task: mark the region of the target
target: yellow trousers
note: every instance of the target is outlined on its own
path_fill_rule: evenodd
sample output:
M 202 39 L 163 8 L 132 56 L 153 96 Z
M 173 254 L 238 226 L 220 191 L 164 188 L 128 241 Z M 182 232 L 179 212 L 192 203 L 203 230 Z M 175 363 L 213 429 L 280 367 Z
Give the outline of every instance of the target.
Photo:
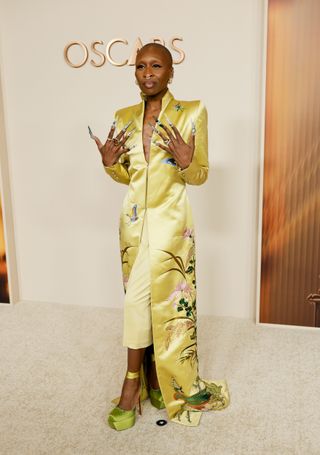
M 136 259 L 132 268 L 127 286 L 124 302 L 124 318 L 123 345 L 133 349 L 137 349 L 147 347 L 153 343 L 150 300 L 150 273 L 149 250 L 147 216 L 145 216 L 141 241 Z

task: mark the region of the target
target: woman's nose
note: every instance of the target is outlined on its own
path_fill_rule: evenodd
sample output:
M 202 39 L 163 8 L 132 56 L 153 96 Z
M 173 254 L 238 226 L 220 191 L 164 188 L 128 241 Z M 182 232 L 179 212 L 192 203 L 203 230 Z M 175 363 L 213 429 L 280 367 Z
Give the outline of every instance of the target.
M 151 68 L 146 68 L 144 72 L 144 77 L 147 79 L 151 78 L 152 76 L 153 78 L 153 73 Z

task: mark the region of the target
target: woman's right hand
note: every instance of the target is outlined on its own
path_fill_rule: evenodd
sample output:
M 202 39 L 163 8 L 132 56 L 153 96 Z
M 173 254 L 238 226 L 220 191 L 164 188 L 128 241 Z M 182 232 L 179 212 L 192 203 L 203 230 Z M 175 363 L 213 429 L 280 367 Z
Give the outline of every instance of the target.
M 117 125 L 113 122 L 106 141 L 103 145 L 99 138 L 91 133 L 91 137 L 96 143 L 102 158 L 102 162 L 104 166 L 111 166 L 115 164 L 118 160 L 121 155 L 129 150 L 129 148 L 125 146 L 125 143 L 130 136 L 132 132 L 126 134 L 127 129 L 132 122 L 129 122 L 120 132 L 115 138 L 113 136 Z

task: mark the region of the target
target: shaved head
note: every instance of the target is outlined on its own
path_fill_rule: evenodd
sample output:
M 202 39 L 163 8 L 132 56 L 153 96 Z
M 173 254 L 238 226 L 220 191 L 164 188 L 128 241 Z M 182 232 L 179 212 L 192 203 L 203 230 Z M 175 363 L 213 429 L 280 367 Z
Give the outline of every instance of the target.
M 169 50 L 164 46 L 158 43 L 149 43 L 145 45 L 137 52 L 135 64 L 135 72 L 136 80 L 142 92 L 148 97 L 163 96 L 167 89 L 167 84 L 170 83 L 173 77 L 174 70 L 173 65 L 172 56 Z
M 172 67 L 173 63 L 173 61 L 172 56 L 170 52 L 166 47 L 159 43 L 155 43 L 151 42 L 146 44 L 141 48 L 138 50 L 137 55 L 138 56 L 140 57 L 146 50 L 151 50 L 156 49 L 154 50 L 162 52 L 166 59 L 170 67 Z

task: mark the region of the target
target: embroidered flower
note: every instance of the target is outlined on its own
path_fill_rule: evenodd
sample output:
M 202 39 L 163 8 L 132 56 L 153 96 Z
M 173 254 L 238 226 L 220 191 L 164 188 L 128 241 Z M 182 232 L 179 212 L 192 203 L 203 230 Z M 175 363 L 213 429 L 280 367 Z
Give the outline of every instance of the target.
M 167 300 L 173 302 L 173 306 L 176 307 L 179 303 L 181 299 L 183 299 L 187 301 L 192 301 L 194 297 L 194 290 L 186 281 L 179 283 L 174 290 L 170 295 Z
M 192 238 L 193 236 L 193 229 L 191 228 L 185 228 L 184 232 L 183 233 L 183 237 L 186 238 Z
M 168 351 L 169 348 L 171 343 L 175 340 L 181 336 L 185 335 L 186 332 L 191 328 L 195 327 L 195 322 L 190 319 L 176 319 L 171 321 L 170 322 L 166 328 L 165 346 Z

